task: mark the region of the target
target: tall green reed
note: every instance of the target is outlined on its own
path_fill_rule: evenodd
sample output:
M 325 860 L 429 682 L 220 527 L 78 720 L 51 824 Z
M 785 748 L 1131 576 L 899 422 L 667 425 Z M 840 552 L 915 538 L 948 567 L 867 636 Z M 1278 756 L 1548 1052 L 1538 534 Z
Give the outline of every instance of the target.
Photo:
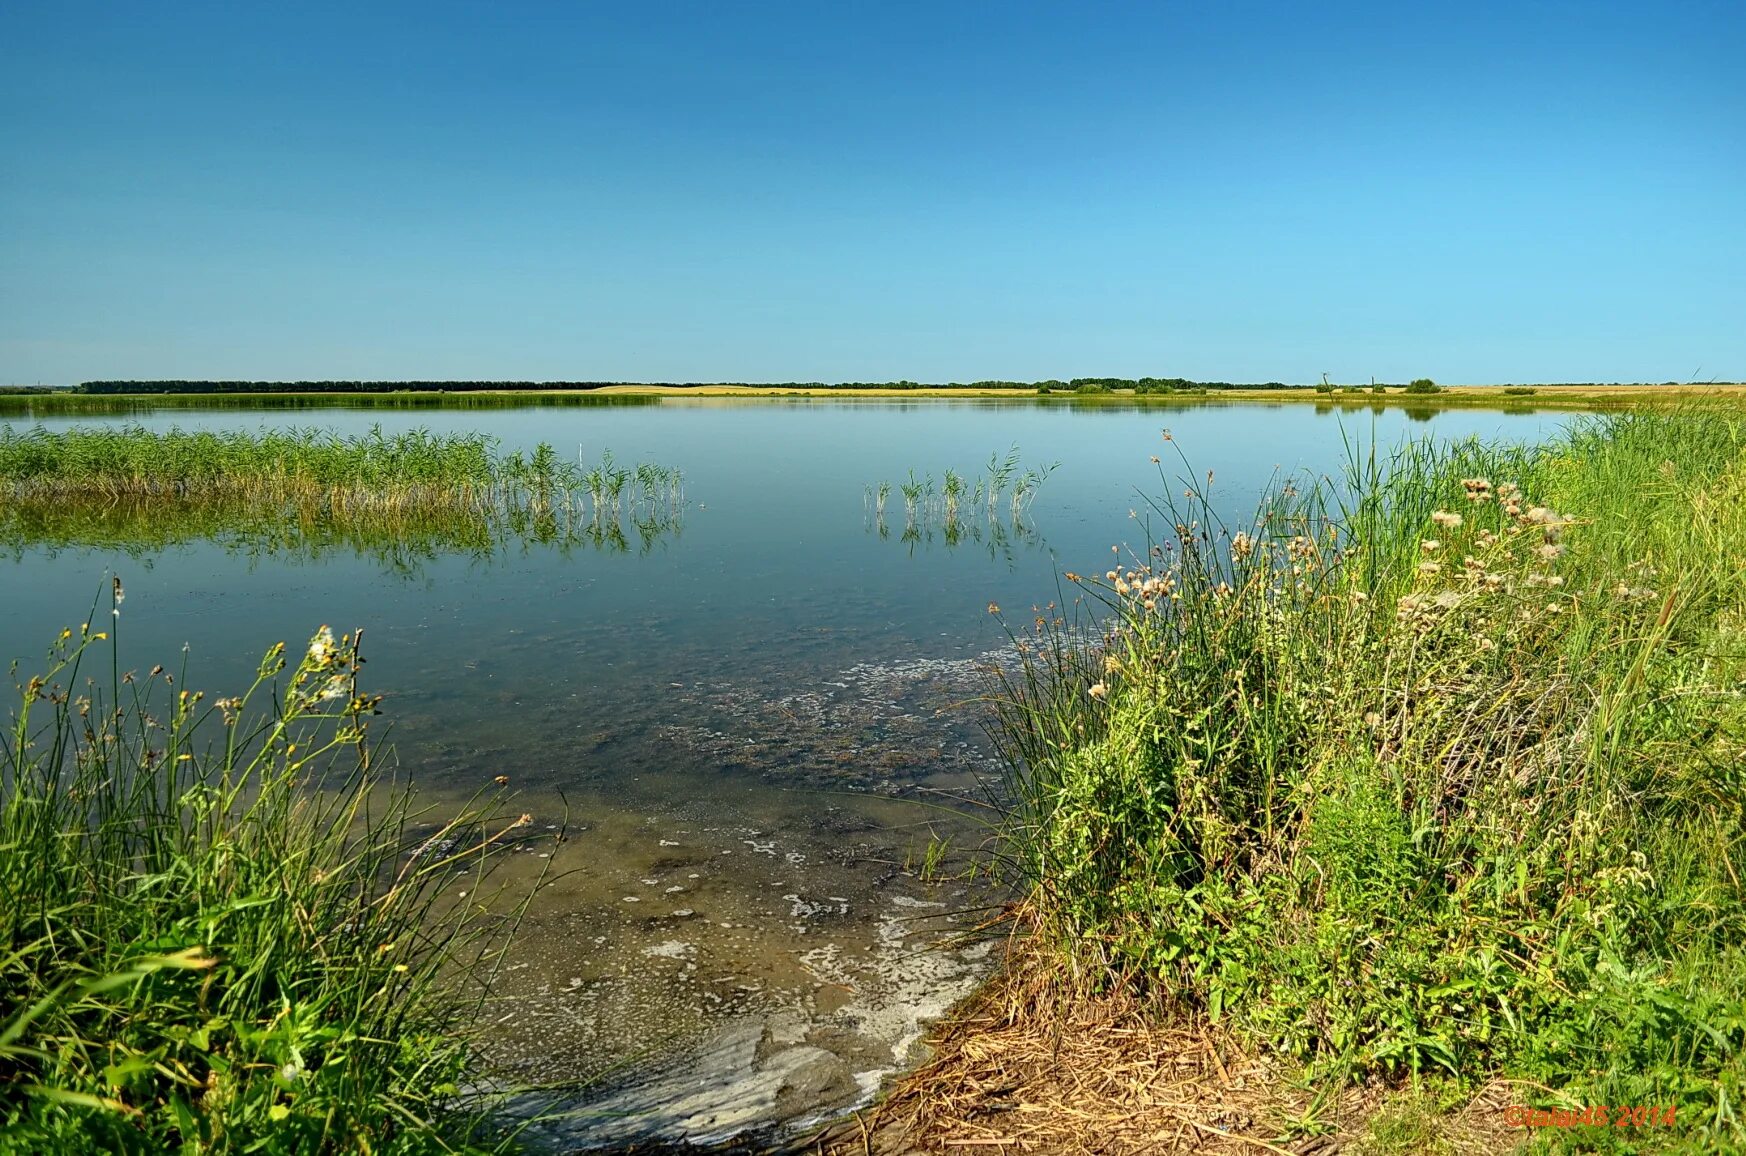
M 218 700 L 187 687 L 186 671 L 122 672 L 114 642 L 124 591 L 116 581 L 108 630 L 63 630 L 41 672 L 20 677 L 0 756 L 0 1151 L 435 1151 L 502 1147 L 477 1100 L 464 1097 L 479 1008 L 528 897 L 504 894 L 491 877 L 502 855 L 529 837 L 529 817 L 508 814 L 500 797 L 481 795 L 437 821 L 433 834 L 366 728 L 380 700 L 359 688 L 359 636 L 319 631 L 300 655 L 272 647 L 249 690 Z

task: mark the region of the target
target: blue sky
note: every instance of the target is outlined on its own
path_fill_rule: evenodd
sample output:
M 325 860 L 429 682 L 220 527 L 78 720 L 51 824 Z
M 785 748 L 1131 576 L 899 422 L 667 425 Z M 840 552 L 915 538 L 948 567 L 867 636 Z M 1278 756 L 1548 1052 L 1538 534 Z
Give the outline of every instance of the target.
M 861 3 L 99 4 L 13 0 L 0 11 L 0 384 L 116 377 L 926 381 L 1144 374 L 1232 380 L 1614 381 L 1746 377 L 1746 8 L 1732 3 L 1192 4 Z

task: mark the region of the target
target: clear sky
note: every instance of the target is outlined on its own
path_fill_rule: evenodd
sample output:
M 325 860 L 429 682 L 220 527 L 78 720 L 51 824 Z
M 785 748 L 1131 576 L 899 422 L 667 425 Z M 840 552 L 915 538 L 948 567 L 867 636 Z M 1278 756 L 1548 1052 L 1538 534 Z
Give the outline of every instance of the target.
M 1146 374 L 1204 379 L 1513 381 L 1746 379 L 1746 2 L 1142 3 L 586 3 L 94 3 L 11 0 L 0 8 L 0 384 L 124 377 L 926 381 Z

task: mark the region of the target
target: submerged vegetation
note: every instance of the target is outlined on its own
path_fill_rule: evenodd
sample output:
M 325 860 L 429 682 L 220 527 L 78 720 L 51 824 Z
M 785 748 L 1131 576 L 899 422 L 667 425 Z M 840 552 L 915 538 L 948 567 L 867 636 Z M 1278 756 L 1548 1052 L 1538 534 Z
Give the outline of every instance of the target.
M 64 630 L 44 669 L 21 680 L 0 756 L 0 1152 L 318 1151 L 439 1152 L 500 1146 L 484 1128 L 481 1101 L 463 1098 L 479 1006 L 523 905 L 488 881 L 499 858 L 531 837 L 529 816 L 512 817 L 482 796 L 434 828 L 421 823 L 365 729 L 378 700 L 358 687 L 358 636 L 319 631 L 303 654 L 268 651 L 254 686 L 235 698 L 208 699 L 173 672 L 121 673 L 114 643 L 123 591 L 116 582 L 111 631 Z
M 35 547 L 97 546 L 142 551 L 204 538 L 250 554 L 316 556 L 334 549 L 351 549 L 403 568 L 444 553 L 490 554 L 516 543 L 627 550 L 633 537 L 647 550 L 661 537 L 678 532 L 685 503 L 682 473 L 656 463 L 620 464 L 606 451 L 596 463 L 562 461 L 548 444 L 528 455 L 499 453 L 490 439 L 479 435 L 434 435 L 425 431 L 345 437 L 315 430 L 256 432 L 157 432 L 133 427 L 0 432 L 0 544 L 16 552 Z
M 1297 1058 L 1315 1081 L 1436 1079 L 1468 1093 L 1499 1076 L 1537 1106 L 1677 1105 L 1679 1131 L 1586 1134 L 1584 1142 L 1638 1146 L 1703 1136 L 1726 1147 L 1746 1140 L 1736 1106 L 1746 1088 L 1746 826 L 1740 777 L 1746 758 L 1746 434 L 1737 411 L 1698 409 L 1597 418 L 1543 448 L 1413 443 L 1385 462 L 1355 449 L 1344 479 L 1277 490 L 1248 523 L 1221 524 L 1198 485 L 1156 508 L 1158 539 L 1078 583 L 1094 623 L 1042 616 L 1020 641 L 1026 662 L 997 704 L 996 733 L 1014 770 L 1013 852 L 1027 868 L 1047 941 L 1084 981 L 1145 991 L 1274 1053 Z

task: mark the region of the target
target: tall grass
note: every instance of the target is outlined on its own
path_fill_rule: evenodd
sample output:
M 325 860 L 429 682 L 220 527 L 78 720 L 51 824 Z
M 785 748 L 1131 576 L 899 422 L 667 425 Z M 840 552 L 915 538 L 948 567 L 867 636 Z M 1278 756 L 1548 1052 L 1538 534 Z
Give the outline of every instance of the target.
M 1333 1079 L 1407 1078 L 1433 1073 L 1471 1087 L 1498 1075 L 1523 1081 L 1521 1094 L 1551 1106 L 1677 1102 L 1681 1123 L 1724 1145 L 1746 1142 L 1736 1108 L 1746 1084 L 1746 806 L 1746 455 L 1739 412 L 1700 409 L 1597 417 L 1541 449 L 1414 443 L 1385 459 L 1355 447 L 1344 479 L 1277 489 L 1249 521 L 1223 525 L 1197 485 L 1154 508 L 1157 540 L 1099 575 L 1070 577 L 1083 589 L 1079 617 L 1041 615 L 1022 640 L 1026 661 L 999 699 L 996 733 L 1014 769 L 1013 852 L 1030 872 L 1044 923 L 1063 957 L 1090 982 L 1140 986 Z
M 365 733 L 377 700 L 358 688 L 358 636 L 335 637 L 324 627 L 301 655 L 269 650 L 249 691 L 212 701 L 160 666 L 143 675 L 121 671 L 110 631 L 65 630 L 41 672 L 22 677 L 0 751 L 0 1152 L 422 1152 L 500 1146 L 462 1096 L 477 1008 L 521 907 L 481 891 L 501 853 L 526 834 L 527 819 L 500 815 L 481 797 L 428 834 Z M 110 623 L 120 625 L 120 583 Z
M 655 538 L 677 531 L 685 500 L 681 472 L 653 462 L 621 467 L 607 452 L 598 463 L 564 460 L 547 444 L 528 455 L 501 452 L 482 435 L 435 435 L 422 430 L 346 437 L 316 430 L 156 433 L 137 427 L 18 431 L 0 425 L 0 543 L 19 549 L 41 545 L 96 545 L 145 550 L 196 537 L 212 538 L 252 553 L 317 553 L 342 545 L 402 566 L 442 552 L 493 553 L 511 540 L 627 549 L 626 522 L 647 548 Z

